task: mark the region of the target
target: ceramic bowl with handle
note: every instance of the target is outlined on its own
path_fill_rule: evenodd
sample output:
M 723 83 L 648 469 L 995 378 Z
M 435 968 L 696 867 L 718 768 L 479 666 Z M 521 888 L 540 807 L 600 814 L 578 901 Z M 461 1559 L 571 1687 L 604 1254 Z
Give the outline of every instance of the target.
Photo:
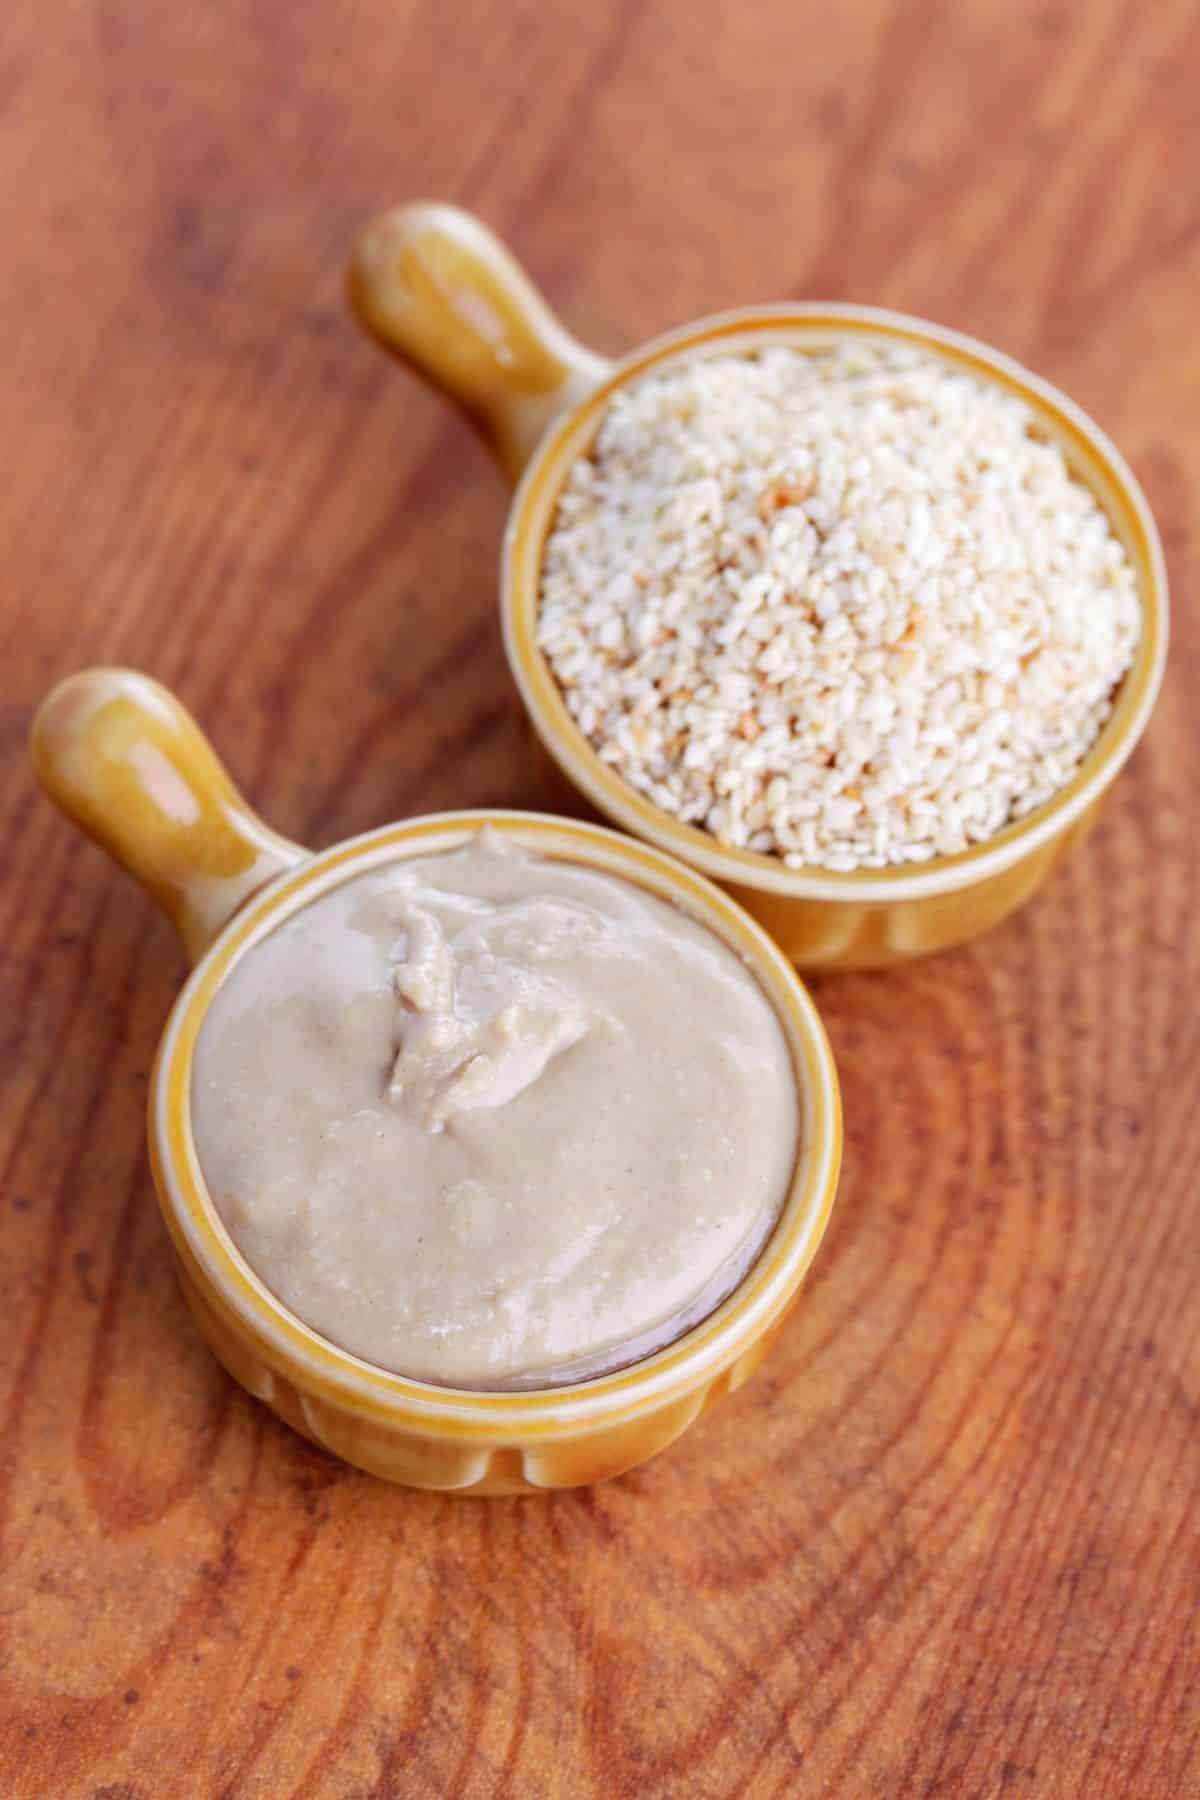
M 795 1298 L 826 1226 L 835 1191 L 841 1151 L 840 1102 L 831 1053 L 812 1002 L 777 947 L 725 893 L 660 851 L 596 826 L 543 815 L 500 811 L 432 815 L 388 826 L 314 855 L 270 830 L 245 804 L 195 723 L 167 691 L 145 676 L 122 670 L 91 670 L 70 678 L 49 694 L 34 722 L 31 748 L 37 775 L 54 803 L 130 870 L 167 911 L 194 966 L 163 1033 L 151 1082 L 148 1133 L 154 1178 L 188 1305 L 212 1349 L 234 1378 L 304 1435 L 348 1461 L 387 1479 L 423 1488 L 476 1493 L 524 1492 L 583 1484 L 616 1474 L 649 1458 L 681 1434 L 715 1398 L 740 1386 L 758 1364 Z M 242 1257 L 207 1192 L 191 1130 L 191 1072 L 196 1041 L 211 1000 L 235 962 L 306 903 L 370 869 L 454 848 L 486 825 L 551 859 L 573 862 L 636 883 L 705 925 L 747 963 L 775 1008 L 791 1052 L 800 1109 L 798 1159 L 776 1228 L 754 1265 L 716 1311 L 660 1351 L 628 1367 L 577 1385 L 507 1393 L 469 1392 L 412 1381 L 362 1361 L 310 1328 L 278 1301 Z
M 379 343 L 446 393 L 474 421 L 517 488 L 501 553 L 501 606 L 507 657 L 545 762 L 555 806 L 584 808 L 682 859 L 735 894 L 800 966 L 822 968 L 883 965 L 962 942 L 1004 918 L 1034 894 L 1066 850 L 1081 839 L 1147 723 L 1160 684 L 1168 636 L 1168 593 L 1161 547 L 1146 501 L 1132 473 L 1107 437 L 1066 397 L 1004 355 L 958 333 L 895 312 L 844 304 L 793 304 L 732 311 L 673 331 L 613 364 L 580 345 L 563 329 L 506 250 L 477 220 L 453 207 L 418 203 L 385 215 L 365 230 L 350 265 L 348 295 L 358 319 Z M 568 468 L 589 447 L 614 390 L 652 371 L 701 356 L 747 352 L 776 343 L 815 350 L 851 338 L 915 346 L 1018 394 L 1104 508 L 1137 573 L 1143 618 L 1139 649 L 1099 738 L 1072 779 L 1043 806 L 964 852 L 914 865 L 846 872 L 791 868 L 775 857 L 730 848 L 663 811 L 605 765 L 573 720 L 536 639 L 542 550 Z

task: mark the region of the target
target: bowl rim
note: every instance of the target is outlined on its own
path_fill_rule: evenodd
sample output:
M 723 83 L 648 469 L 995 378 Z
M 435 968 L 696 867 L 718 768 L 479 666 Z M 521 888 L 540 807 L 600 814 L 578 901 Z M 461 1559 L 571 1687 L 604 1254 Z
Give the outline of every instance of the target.
M 736 309 L 714 314 L 656 337 L 615 363 L 606 379 L 547 429 L 516 489 L 503 542 L 500 602 L 504 645 L 509 667 L 536 735 L 567 780 L 608 820 L 678 857 L 716 881 L 804 900 L 899 903 L 937 896 L 988 880 L 1031 854 L 1087 813 L 1127 760 L 1146 726 L 1161 684 L 1169 635 L 1168 583 L 1161 541 L 1142 488 L 1117 447 L 1074 401 L 1011 357 L 966 334 L 891 309 L 815 301 Z M 606 766 L 575 722 L 535 638 L 541 548 L 569 462 L 588 444 L 611 394 L 646 372 L 702 354 L 741 351 L 803 338 L 810 343 L 842 341 L 851 333 L 926 348 L 1009 389 L 1032 406 L 1042 427 L 1064 450 L 1073 472 L 1088 484 L 1126 546 L 1138 577 L 1143 626 L 1133 664 L 1122 679 L 1111 714 L 1073 778 L 1042 806 L 964 851 L 914 864 L 840 872 L 816 868 L 793 869 L 769 854 L 725 847 L 704 830 L 677 820 Z
M 782 951 L 730 896 L 665 853 L 606 827 L 511 808 L 426 814 L 345 840 L 278 876 L 245 904 L 200 960 L 174 1003 L 160 1042 L 148 1103 L 149 1148 L 161 1209 L 176 1251 L 205 1298 L 219 1297 L 268 1369 L 289 1379 L 300 1393 L 396 1428 L 456 1439 L 539 1441 L 589 1430 L 681 1399 L 728 1368 L 781 1316 L 797 1290 L 826 1229 L 837 1187 L 842 1141 L 840 1093 L 831 1049 L 813 1001 Z M 486 825 L 500 830 L 541 853 L 619 875 L 671 902 L 711 929 L 747 963 L 774 1007 L 788 1039 L 802 1111 L 801 1146 L 779 1220 L 755 1262 L 719 1307 L 663 1349 L 609 1375 L 562 1387 L 495 1393 L 443 1387 L 394 1374 L 342 1349 L 298 1318 L 256 1275 L 218 1215 L 202 1174 L 191 1127 L 190 1094 L 194 1046 L 212 997 L 240 957 L 293 913 L 335 886 L 384 864 L 452 848 Z

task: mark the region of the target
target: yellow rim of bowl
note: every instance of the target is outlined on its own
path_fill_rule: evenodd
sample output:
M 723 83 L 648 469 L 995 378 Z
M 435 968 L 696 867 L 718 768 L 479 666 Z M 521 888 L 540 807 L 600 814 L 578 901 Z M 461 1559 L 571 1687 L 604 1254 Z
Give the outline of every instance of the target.
M 349 839 L 278 878 L 243 908 L 198 964 L 176 1002 L 163 1035 L 151 1088 L 149 1122 L 151 1153 L 162 1209 L 176 1249 L 202 1294 L 216 1295 L 250 1338 L 261 1361 L 306 1393 L 383 1422 L 422 1433 L 492 1440 L 508 1432 L 524 1441 L 560 1435 L 667 1403 L 727 1368 L 779 1317 L 797 1288 L 822 1238 L 834 1200 L 841 1155 L 840 1099 L 832 1055 L 816 1009 L 792 967 L 768 936 L 726 894 L 662 853 L 611 830 L 539 814 L 490 810 L 429 815 Z M 238 959 L 286 918 L 327 890 L 382 864 L 452 848 L 486 825 L 504 831 L 546 856 L 576 862 L 632 880 L 698 918 L 742 956 L 775 1006 L 789 1042 L 802 1110 L 801 1149 L 780 1220 L 755 1264 L 727 1300 L 701 1323 L 658 1353 L 615 1373 L 576 1386 L 494 1395 L 433 1386 L 387 1372 L 337 1347 L 290 1312 L 252 1271 L 219 1218 L 201 1172 L 191 1129 L 190 1089 L 195 1042 L 214 992 Z
M 1107 436 L 1067 397 L 1008 357 L 965 335 L 885 309 L 829 304 L 796 304 L 718 314 L 655 340 L 617 364 L 611 376 L 546 434 L 517 488 L 503 550 L 501 604 L 504 641 L 510 668 L 538 737 L 561 771 L 607 818 L 721 881 L 804 899 L 890 902 L 946 893 L 996 875 L 1074 822 L 1115 777 L 1145 728 L 1161 682 L 1168 640 L 1168 588 L 1161 543 L 1148 506 L 1134 475 Z M 589 445 L 613 391 L 651 370 L 701 354 L 741 352 L 775 343 L 831 344 L 853 334 L 926 348 L 1009 389 L 1029 404 L 1046 434 L 1060 444 L 1072 469 L 1103 505 L 1138 572 L 1143 627 L 1135 661 L 1122 683 L 1109 719 L 1073 779 L 1043 806 L 966 851 L 908 866 L 838 873 L 817 868 L 795 870 L 770 855 L 723 847 L 709 833 L 675 819 L 611 771 L 579 729 L 535 640 L 542 549 L 568 467 Z

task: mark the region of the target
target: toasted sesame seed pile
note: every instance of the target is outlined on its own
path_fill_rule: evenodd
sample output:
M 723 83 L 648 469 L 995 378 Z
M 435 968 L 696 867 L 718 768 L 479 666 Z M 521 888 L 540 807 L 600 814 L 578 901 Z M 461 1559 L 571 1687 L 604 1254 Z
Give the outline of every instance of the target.
M 570 467 L 545 547 L 537 638 L 579 727 L 613 771 L 673 816 L 706 829 L 722 844 L 777 856 L 789 865 L 841 870 L 909 863 L 964 850 L 1047 800 L 1069 779 L 1094 742 L 1137 645 L 1140 612 L 1134 571 L 1103 510 L 1016 395 L 922 351 L 870 343 L 814 352 L 782 347 L 678 365 L 616 390 L 591 450 Z

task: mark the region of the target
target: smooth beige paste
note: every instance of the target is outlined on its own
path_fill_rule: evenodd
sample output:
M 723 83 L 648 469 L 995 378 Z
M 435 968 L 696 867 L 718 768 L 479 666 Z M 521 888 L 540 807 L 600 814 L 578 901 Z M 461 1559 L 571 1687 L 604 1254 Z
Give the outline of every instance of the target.
M 703 1317 L 739 1280 L 775 1223 L 796 1160 L 798 1103 L 789 1051 L 776 1012 L 748 968 L 706 928 L 629 882 L 570 863 L 544 859 L 489 831 L 456 850 L 366 872 L 310 903 L 242 957 L 217 992 L 198 1038 L 192 1089 L 193 1128 L 200 1162 L 221 1217 L 257 1274 L 297 1315 L 337 1344 L 380 1366 L 435 1383 L 501 1390 L 582 1378 L 648 1353 Z

